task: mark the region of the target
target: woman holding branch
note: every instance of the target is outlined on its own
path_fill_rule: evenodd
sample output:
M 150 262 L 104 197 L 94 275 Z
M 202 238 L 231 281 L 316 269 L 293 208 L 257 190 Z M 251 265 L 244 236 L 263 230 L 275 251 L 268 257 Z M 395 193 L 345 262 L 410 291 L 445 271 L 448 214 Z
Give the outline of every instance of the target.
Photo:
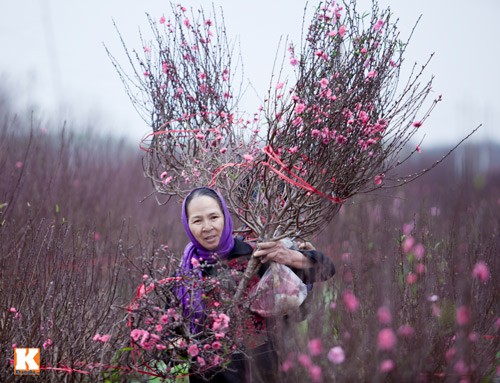
M 329 279 L 336 271 L 331 261 L 309 243 L 301 243 L 296 251 L 287 247 L 283 241 L 260 242 L 254 247 L 240 238 L 233 237 L 233 226 L 231 217 L 223 197 L 215 190 L 205 187 L 193 189 L 184 200 L 182 208 L 182 223 L 191 242 L 186 246 L 178 275 L 197 273 L 200 278 L 213 277 L 226 286 L 234 283 L 234 292 L 248 261 L 252 256 L 260 259 L 262 266 L 248 286 L 247 298 L 272 263 L 288 266 L 303 283 L 311 286 L 314 282 Z M 242 382 L 246 383 L 274 382 L 278 368 L 278 359 L 270 336 L 273 322 L 280 318 L 265 318 L 253 310 L 239 326 L 244 333 L 242 337 L 244 344 L 241 352 L 235 352 L 228 361 L 220 366 L 210 368 L 205 375 L 190 375 L 190 382 Z M 190 332 L 195 336 L 203 331 L 204 321 L 210 312 L 210 300 L 204 292 L 181 286 L 177 294 L 187 318 L 190 318 Z M 257 293 L 254 304 L 261 298 Z

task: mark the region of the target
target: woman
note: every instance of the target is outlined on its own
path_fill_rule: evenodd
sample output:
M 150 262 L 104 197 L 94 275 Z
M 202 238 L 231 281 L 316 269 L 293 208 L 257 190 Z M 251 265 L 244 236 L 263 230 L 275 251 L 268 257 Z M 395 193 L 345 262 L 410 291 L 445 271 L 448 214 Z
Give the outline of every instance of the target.
M 330 260 L 307 243 L 302 245 L 301 251 L 288 248 L 281 242 L 258 242 L 255 252 L 251 245 L 237 238 L 233 238 L 232 232 L 233 228 L 232 220 L 224 200 L 220 194 L 213 189 L 202 187 L 193 190 L 184 200 L 182 208 L 182 222 L 190 241 L 184 251 L 179 274 L 186 274 L 192 272 L 195 265 L 203 265 L 198 268 L 200 276 L 213 276 L 220 268 L 212 266 L 222 264 L 228 268 L 242 271 L 252 255 L 259 258 L 263 265 L 259 271 L 261 277 L 271 261 L 287 265 L 308 285 L 316 281 L 325 280 L 336 272 Z M 266 321 L 255 313 L 253 322 L 257 330 L 251 338 L 253 342 L 245 354 L 235 353 L 227 368 L 216 371 L 210 371 L 210 382 L 223 383 L 255 383 L 274 382 L 278 370 L 277 355 L 265 329 Z M 191 327 L 192 332 L 198 332 L 203 321 L 203 305 L 200 292 L 190 292 L 193 296 L 189 296 L 187 289 L 180 287 L 178 294 L 190 318 L 195 318 Z M 207 377 L 193 375 L 189 377 L 191 383 L 206 382 Z

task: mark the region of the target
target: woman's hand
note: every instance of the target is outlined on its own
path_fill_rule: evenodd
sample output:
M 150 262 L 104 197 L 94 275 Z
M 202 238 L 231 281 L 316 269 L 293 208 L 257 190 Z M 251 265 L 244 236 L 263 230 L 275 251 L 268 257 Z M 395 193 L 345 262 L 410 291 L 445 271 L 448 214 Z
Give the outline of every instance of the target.
M 316 250 L 316 248 L 311 244 L 313 243 L 307 242 L 302 242 L 298 244 L 298 248 L 301 250 Z
M 298 269 L 312 268 L 313 264 L 306 256 L 299 251 L 288 248 L 280 241 L 274 241 L 270 242 L 262 242 L 257 244 L 257 249 L 252 255 L 259 258 L 263 264 L 272 261 L 279 263 Z M 310 245 L 310 248 L 303 247 L 305 249 L 310 250 L 315 248 L 309 243 L 304 243 Z

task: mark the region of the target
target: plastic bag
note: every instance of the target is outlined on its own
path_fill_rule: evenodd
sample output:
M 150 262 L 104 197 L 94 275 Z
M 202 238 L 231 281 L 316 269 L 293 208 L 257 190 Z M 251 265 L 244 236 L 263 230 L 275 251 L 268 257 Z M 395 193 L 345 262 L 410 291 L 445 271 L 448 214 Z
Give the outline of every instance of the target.
M 250 293 L 251 303 L 250 307 L 251 311 L 255 312 L 264 317 L 278 316 L 282 316 L 298 308 L 306 298 L 307 294 L 307 287 L 303 282 L 288 266 L 278 263 L 272 262 L 258 283 L 253 288 Z

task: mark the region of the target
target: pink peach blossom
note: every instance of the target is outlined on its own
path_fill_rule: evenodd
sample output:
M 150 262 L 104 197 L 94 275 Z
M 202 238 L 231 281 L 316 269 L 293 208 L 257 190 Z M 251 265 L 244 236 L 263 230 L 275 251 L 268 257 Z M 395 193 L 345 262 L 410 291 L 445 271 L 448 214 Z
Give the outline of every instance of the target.
M 459 307 L 458 308 L 456 312 L 456 320 L 458 324 L 458 325 L 463 326 L 468 324 L 471 318 L 471 314 L 469 308 L 464 305 Z
M 312 382 L 317 383 L 321 382 L 322 372 L 322 370 L 320 366 L 312 364 L 308 369 L 309 374 L 311 378 Z
M 399 327 L 397 332 L 399 336 L 406 338 L 410 338 L 414 336 L 415 335 L 415 331 L 413 327 L 407 324 L 404 324 Z
M 159 21 L 160 24 L 164 24 L 166 22 L 166 18 L 163 16 L 161 16 L 159 20 Z
M 197 345 L 195 344 L 191 344 L 188 348 L 188 350 L 187 350 L 190 356 L 191 355 L 193 357 L 197 356 L 199 353 L 199 349 Z
M 388 325 L 389 324 L 392 322 L 392 315 L 388 307 L 386 306 L 381 306 L 377 311 L 377 315 L 378 321 L 382 324 Z
M 357 298 L 352 291 L 345 291 L 343 294 L 343 302 L 347 310 L 351 312 L 358 310 L 359 306 L 359 302 Z
M 322 350 L 322 343 L 320 338 L 313 338 L 315 339 L 311 339 L 308 343 L 308 347 L 310 355 L 315 356 L 320 355 Z
M 104 334 L 100 337 L 100 341 L 106 343 L 104 342 L 108 342 L 111 338 L 111 335 L 109 334 Z
M 198 356 L 197 359 L 196 358 L 198 364 L 202 367 L 206 365 L 206 363 L 204 359 L 202 357 Z
M 106 334 L 101 335 L 97 333 L 93 338 L 93 341 L 99 341 L 105 343 L 109 341 L 112 335 Z
M 380 19 L 381 20 L 378 20 L 376 24 L 374 26 L 374 31 L 376 32 L 380 31 L 383 25 L 384 25 L 384 21 Z
M 468 337 L 468 338 L 470 342 L 474 342 L 478 341 L 480 337 L 478 333 L 476 332 L 471 332 Z
M 307 355 L 302 353 L 298 356 L 298 360 L 301 365 L 307 368 L 311 366 L 312 364 L 310 357 Z
M 380 329 L 377 339 L 378 350 L 392 351 L 396 344 L 396 337 L 393 330 L 390 328 L 385 328 L 381 330 Z
M 460 375 L 467 375 L 469 371 L 469 369 L 466 363 L 461 359 L 457 361 L 454 366 L 454 370 Z
M 415 273 L 411 272 L 407 273 L 406 282 L 408 285 L 412 285 L 416 283 L 417 281 L 417 275 Z
M 403 234 L 407 235 L 406 236 L 410 235 L 412 230 L 413 230 L 414 226 L 414 224 L 412 223 L 405 223 L 403 226 Z
M 345 360 L 345 353 L 342 347 L 338 346 L 337 346 L 330 349 L 327 355 L 328 360 L 335 364 L 342 364 Z
M 436 294 L 433 294 L 429 296 L 428 295 L 427 300 L 430 302 L 436 302 L 440 299 L 439 298 Z
M 292 125 L 295 126 L 297 126 L 302 125 L 303 121 L 302 117 L 299 116 L 297 117 L 292 121 Z
M 222 345 L 221 342 L 217 341 L 215 341 L 212 343 L 212 347 L 214 350 L 218 350 L 221 349 Z
M 298 103 L 295 108 L 295 113 L 299 114 L 303 112 L 306 108 L 306 106 L 302 103 Z
M 280 368 L 280 370 L 284 372 L 288 372 L 290 370 L 294 367 L 294 365 L 293 361 L 286 359 L 282 364 Z
M 380 364 L 380 371 L 384 373 L 389 372 L 394 369 L 395 365 L 395 363 L 390 359 L 384 359 Z
M 472 272 L 472 276 L 482 282 L 486 282 L 489 278 L 489 269 L 487 265 L 484 261 L 478 261 L 475 265 L 473 270 Z
M 413 247 L 413 252 L 417 260 L 422 260 L 425 254 L 425 248 L 423 244 L 419 243 Z
M 133 329 L 130 334 L 130 336 L 134 341 L 138 341 L 138 339 L 142 336 L 143 330 L 139 329 Z
M 425 264 L 421 263 L 417 263 L 419 264 L 416 264 L 415 269 L 418 275 L 419 274 L 424 274 L 426 272 L 426 268 Z
M 403 252 L 406 253 L 410 252 L 414 246 L 415 240 L 411 235 L 407 236 L 406 236 L 403 241 Z
M 200 262 L 195 258 L 194 257 L 191 259 L 191 263 L 194 269 L 195 268 L 196 268 L 200 266 Z
M 346 28 L 343 24 L 342 27 L 341 25 L 338 31 L 338 33 L 341 37 L 345 37 L 344 36 L 346 32 Z
M 216 366 L 220 364 L 221 363 L 221 359 L 219 355 L 215 355 L 213 359 L 212 365 Z
M 374 177 L 374 184 L 378 186 L 381 185 L 385 176 L 384 174 L 380 174 Z
M 53 343 L 51 339 L 49 337 L 48 339 L 44 341 L 42 347 L 45 349 L 47 349 L 51 347 Z

